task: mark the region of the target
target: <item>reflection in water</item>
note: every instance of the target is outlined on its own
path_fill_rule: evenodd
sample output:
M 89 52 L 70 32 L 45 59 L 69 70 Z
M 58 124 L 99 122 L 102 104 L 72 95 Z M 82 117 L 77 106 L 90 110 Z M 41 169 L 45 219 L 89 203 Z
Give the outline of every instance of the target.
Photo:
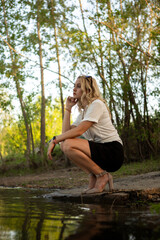
M 42 198 L 44 192 L 10 189 L 0 189 L 0 240 L 51 240 L 66 239 L 70 240 L 74 239 L 78 240 L 81 239 L 85 240 L 94 239 L 102 240 L 100 239 L 137 240 L 157 240 L 160 235 L 160 217 L 156 214 L 152 214 L 152 216 L 148 210 L 137 211 L 122 207 L 116 208 L 115 206 L 113 209 L 109 206 L 101 205 L 64 203 L 50 201 Z
M 94 205 L 90 205 L 90 210 L 87 217 L 85 216 L 80 228 L 78 229 L 76 234 L 71 235 L 65 239 L 70 240 L 74 239 L 79 240 L 81 239 L 86 240 L 90 239 L 95 240 L 114 240 L 112 239 L 119 240 L 160 240 L 160 215 L 155 213 L 151 214 L 149 210 L 145 209 L 137 210 L 131 210 L 130 208 L 120 207 L 116 208 L 112 208 L 108 206 Z
M 81 209 L 80 211 L 72 204 L 66 204 L 58 203 L 50 202 L 45 199 L 37 197 L 35 198 L 36 194 L 38 196 L 37 192 L 30 191 L 5 189 L 0 189 L 0 240 L 2 239 L 6 240 L 15 239 L 15 240 L 20 239 L 28 240 L 29 239 L 42 239 L 46 240 L 57 239 L 63 239 L 75 232 L 79 225 L 81 218 Z M 38 194 L 41 196 L 42 192 Z

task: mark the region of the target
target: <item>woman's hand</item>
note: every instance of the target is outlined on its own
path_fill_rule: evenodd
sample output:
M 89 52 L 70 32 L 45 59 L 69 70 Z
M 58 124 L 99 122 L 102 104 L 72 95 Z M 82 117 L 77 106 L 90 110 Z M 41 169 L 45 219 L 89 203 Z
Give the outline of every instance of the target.
M 47 153 L 48 159 L 52 160 L 52 155 L 51 154 L 54 149 L 55 145 L 55 144 L 52 140 L 49 145 Z
M 70 111 L 71 109 L 75 104 L 76 106 L 76 104 L 78 100 L 70 96 L 69 96 L 66 101 L 66 109 L 67 107 Z

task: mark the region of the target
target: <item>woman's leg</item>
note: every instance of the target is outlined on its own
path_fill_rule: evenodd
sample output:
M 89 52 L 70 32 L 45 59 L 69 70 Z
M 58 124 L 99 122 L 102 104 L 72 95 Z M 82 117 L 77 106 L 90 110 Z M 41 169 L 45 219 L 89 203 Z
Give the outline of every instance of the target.
M 89 173 L 98 174 L 102 172 L 103 171 L 97 164 L 93 162 L 91 158 L 91 154 L 88 141 L 83 139 L 76 138 L 74 139 L 68 139 L 63 142 L 61 146 L 62 151 L 64 152 L 66 156 L 78 166 L 82 168 L 85 172 Z
M 105 176 L 100 177 L 96 180 L 95 174 L 98 175 L 104 171 L 104 170 L 99 167 L 96 163 L 92 161 L 90 149 L 88 141 L 84 139 L 74 138 L 76 139 L 68 139 L 61 143 L 61 148 L 68 158 L 83 170 L 88 173 L 91 173 L 95 175 L 93 175 L 90 176 L 89 187 L 90 188 L 96 188 L 95 191 L 96 192 L 100 192 L 104 189 L 106 184 L 108 181 L 109 180 L 108 175 L 103 175 Z

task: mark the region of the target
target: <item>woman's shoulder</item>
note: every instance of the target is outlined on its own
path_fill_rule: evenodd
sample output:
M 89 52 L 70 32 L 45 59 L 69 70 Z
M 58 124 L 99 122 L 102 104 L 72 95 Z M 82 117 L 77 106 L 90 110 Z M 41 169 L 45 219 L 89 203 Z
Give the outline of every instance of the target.
M 103 101 L 100 99 L 97 99 L 93 100 L 91 104 L 100 106 L 101 104 L 102 106 L 105 105 Z
M 104 105 L 103 101 L 99 99 L 97 99 L 93 100 L 87 107 L 88 112 L 89 111 L 94 111 L 92 110 L 96 111 L 100 110 L 103 111 L 105 105 Z
M 91 104 L 92 108 L 91 106 L 92 110 L 94 107 L 94 109 L 98 109 L 105 112 L 107 111 L 110 115 L 110 111 L 106 103 L 104 103 L 106 102 L 102 100 L 104 99 L 95 99 Z

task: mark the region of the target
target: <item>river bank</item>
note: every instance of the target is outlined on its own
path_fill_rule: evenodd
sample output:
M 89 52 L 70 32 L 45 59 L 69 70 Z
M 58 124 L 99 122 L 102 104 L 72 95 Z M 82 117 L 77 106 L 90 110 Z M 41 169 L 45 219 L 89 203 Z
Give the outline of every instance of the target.
M 60 169 L 56 170 L 47 172 L 46 173 L 32 174 L 21 176 L 0 177 L 0 185 L 4 187 L 16 187 L 33 188 L 37 188 L 50 189 L 50 193 L 53 189 L 53 193 L 47 196 L 55 199 L 62 200 L 69 200 L 82 201 L 82 192 L 84 188 L 86 188 L 88 181 L 88 176 L 82 171 L 76 167 L 70 167 L 72 168 Z M 114 192 L 112 193 L 104 192 L 100 194 L 88 195 L 83 195 L 83 201 L 87 201 L 91 202 L 98 201 L 105 201 L 112 202 L 116 199 L 117 203 L 123 203 L 127 200 L 134 200 L 138 201 L 140 200 L 149 201 L 160 202 L 160 171 L 151 172 L 140 174 L 132 175 L 121 177 L 114 177 Z

